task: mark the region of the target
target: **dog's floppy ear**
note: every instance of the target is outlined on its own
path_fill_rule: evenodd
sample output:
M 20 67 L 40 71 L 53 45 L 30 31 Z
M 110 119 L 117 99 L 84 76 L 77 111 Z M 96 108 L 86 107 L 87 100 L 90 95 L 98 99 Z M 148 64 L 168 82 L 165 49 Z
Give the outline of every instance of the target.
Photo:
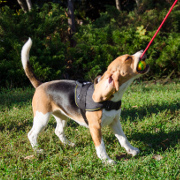
M 94 83 L 94 94 L 93 92 L 92 98 L 94 101 L 95 102 L 101 102 L 106 100 L 112 95 L 110 94 L 109 96 L 109 94 L 111 91 L 111 89 L 109 90 L 107 87 L 106 92 L 104 88 L 107 84 L 108 86 L 108 80 L 111 76 L 112 75 L 107 72 L 106 72 L 102 75 L 104 76 L 97 76 L 99 77 L 95 78 Z
M 94 80 L 94 85 L 96 85 L 100 80 L 102 76 L 100 75 L 98 75 Z

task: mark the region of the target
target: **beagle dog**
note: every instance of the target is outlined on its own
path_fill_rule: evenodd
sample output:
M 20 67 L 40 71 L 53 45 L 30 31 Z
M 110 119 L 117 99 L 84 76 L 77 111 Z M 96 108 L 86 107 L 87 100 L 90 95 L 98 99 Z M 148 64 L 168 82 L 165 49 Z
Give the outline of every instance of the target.
M 135 156 L 140 152 L 138 148 L 133 147 L 129 142 L 122 129 L 120 121 L 121 108 L 119 102 L 121 101 L 123 94 L 129 85 L 137 78 L 149 71 L 149 66 L 147 65 L 143 71 L 138 71 L 137 68 L 141 56 L 144 51 L 140 51 L 132 55 L 124 55 L 119 57 L 112 61 L 102 76 L 95 79 L 93 86 L 93 91 L 90 98 L 92 98 L 93 103 L 103 103 L 110 102 L 108 106 L 115 106 L 108 109 L 104 105 L 100 108 L 95 110 L 84 110 L 84 116 L 80 108 L 75 101 L 75 97 L 76 81 L 72 80 L 56 80 L 43 83 L 37 79 L 33 72 L 29 63 L 29 54 L 32 44 L 30 37 L 23 47 L 21 53 L 21 59 L 24 71 L 32 84 L 36 90 L 35 91 L 32 102 L 33 112 L 34 116 L 32 128 L 28 134 L 28 137 L 33 148 L 37 153 L 43 151 L 39 149 L 37 140 L 39 133 L 47 126 L 50 115 L 53 115 L 57 123 L 55 130 L 55 133 L 59 138 L 62 143 L 74 146 L 75 144 L 69 141 L 64 134 L 65 127 L 68 119 L 72 119 L 81 125 L 89 128 L 95 147 L 97 155 L 102 161 L 111 164 L 116 163 L 107 155 L 101 131 L 101 128 L 108 125 L 117 138 L 121 146 L 124 147 L 128 154 Z M 85 120 L 86 117 L 87 123 Z

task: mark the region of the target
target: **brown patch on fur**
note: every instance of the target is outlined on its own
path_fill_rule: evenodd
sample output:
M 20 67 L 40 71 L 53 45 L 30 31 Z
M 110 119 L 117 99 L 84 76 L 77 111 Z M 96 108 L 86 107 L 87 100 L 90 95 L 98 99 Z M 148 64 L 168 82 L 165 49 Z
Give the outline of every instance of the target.
M 88 120 L 90 132 L 94 143 L 96 147 L 100 145 L 101 143 L 102 136 L 101 131 L 101 124 L 102 110 L 98 110 L 100 111 L 88 112 L 86 112 L 86 116 Z
M 28 77 L 34 88 L 36 88 L 40 85 L 42 84 L 37 78 L 33 72 L 33 71 L 29 63 L 29 61 L 27 61 L 27 65 L 25 69 L 26 76 Z
M 48 112 L 52 112 L 52 106 L 51 102 L 52 103 L 50 99 L 47 95 L 44 88 L 44 84 L 42 85 L 37 88 L 36 89 L 32 102 L 32 104 L 34 115 L 35 116 L 36 111 L 43 112 L 41 113 L 46 114 Z

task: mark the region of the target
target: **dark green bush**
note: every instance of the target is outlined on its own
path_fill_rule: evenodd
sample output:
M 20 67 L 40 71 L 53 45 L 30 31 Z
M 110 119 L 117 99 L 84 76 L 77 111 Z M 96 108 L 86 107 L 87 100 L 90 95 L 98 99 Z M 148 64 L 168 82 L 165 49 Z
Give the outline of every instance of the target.
M 30 60 L 36 75 L 43 81 L 45 81 L 67 77 L 71 79 L 80 79 L 93 80 L 99 74 L 103 73 L 106 69 L 109 63 L 117 57 L 123 54 L 133 54 L 138 51 L 145 48 L 157 29 L 168 10 L 163 8 L 161 11 L 154 9 L 149 9 L 143 13 L 134 11 L 129 12 L 119 12 L 113 7 L 107 7 L 107 11 L 101 14 L 99 18 L 92 22 L 88 20 L 81 26 L 77 25 L 77 31 L 74 36 L 76 43 L 76 47 L 70 47 L 68 32 L 67 18 L 63 9 L 59 5 L 53 4 L 45 4 L 41 9 L 35 8 L 30 12 L 24 15 L 23 12 L 15 13 L 6 6 L 0 13 L 0 86 L 8 87 L 21 86 L 27 86 L 29 82 L 23 71 L 20 59 L 20 52 L 23 45 L 30 36 L 34 42 L 31 50 Z M 174 77 L 179 77 L 180 67 L 180 40 L 179 36 L 180 24 L 179 17 L 180 13 L 179 6 L 177 5 L 162 28 L 147 52 L 148 59 L 146 60 L 151 67 L 151 71 L 145 78 L 150 78 L 166 76 L 173 72 Z
M 81 26 L 77 34 L 76 35 L 77 45 L 74 50 L 75 54 L 72 53 L 75 60 L 73 66 L 77 69 L 83 69 L 84 75 L 87 79 L 92 79 L 98 74 L 103 72 L 111 61 L 117 57 L 123 54 L 133 54 L 138 51 L 145 48 L 153 36 L 155 32 L 165 16 L 168 10 L 164 9 L 161 11 L 153 10 L 149 10 L 142 14 L 136 14 L 135 11 L 129 13 L 125 12 L 121 12 L 117 11 L 114 7 L 108 7 L 106 12 L 101 14 L 100 18 L 97 19 L 94 23 L 90 23 L 87 25 Z M 177 5 L 167 21 L 164 25 L 147 52 L 148 59 L 147 60 L 148 64 L 151 66 L 151 70 L 147 77 L 152 78 L 165 76 L 169 75 L 172 71 L 174 72 L 173 76 L 176 77 L 180 75 L 179 72 L 180 68 L 179 49 L 180 44 L 179 37 L 179 31 L 180 21 L 178 21 L 180 11 Z
M 23 45 L 28 39 L 28 37 L 31 37 L 33 41 L 33 45 L 30 54 L 31 52 L 30 60 L 36 74 L 43 81 L 54 79 L 59 79 L 63 73 L 66 65 L 66 61 L 65 57 L 67 48 L 67 41 L 68 37 L 66 32 L 68 26 L 67 22 L 67 18 L 62 8 L 55 4 L 50 4 L 52 5 L 45 4 L 41 10 L 37 8 L 26 14 L 20 12 L 15 14 L 12 10 L 7 7 L 3 7 L 3 11 L 0 11 L 0 86 L 6 86 L 10 87 L 19 86 L 25 86 L 29 83 L 23 71 L 20 59 L 20 55 L 21 49 Z

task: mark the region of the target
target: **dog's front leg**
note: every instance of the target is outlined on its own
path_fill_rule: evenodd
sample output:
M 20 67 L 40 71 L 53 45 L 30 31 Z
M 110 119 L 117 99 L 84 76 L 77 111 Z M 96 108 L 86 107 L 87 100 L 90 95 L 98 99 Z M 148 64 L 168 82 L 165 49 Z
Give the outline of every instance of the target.
M 118 140 L 121 146 L 125 148 L 127 153 L 132 155 L 133 156 L 137 155 L 140 152 L 138 148 L 133 147 L 129 142 L 122 129 L 119 118 L 119 114 L 110 125 L 110 127 L 114 133 Z
M 104 143 L 101 132 L 101 121 L 102 111 L 100 110 L 101 111 L 87 112 L 86 111 L 86 116 L 88 120 L 90 132 L 94 143 L 95 145 L 97 156 L 104 162 L 110 164 L 115 164 L 116 162 L 111 159 L 110 158 L 107 154 L 106 151 Z

